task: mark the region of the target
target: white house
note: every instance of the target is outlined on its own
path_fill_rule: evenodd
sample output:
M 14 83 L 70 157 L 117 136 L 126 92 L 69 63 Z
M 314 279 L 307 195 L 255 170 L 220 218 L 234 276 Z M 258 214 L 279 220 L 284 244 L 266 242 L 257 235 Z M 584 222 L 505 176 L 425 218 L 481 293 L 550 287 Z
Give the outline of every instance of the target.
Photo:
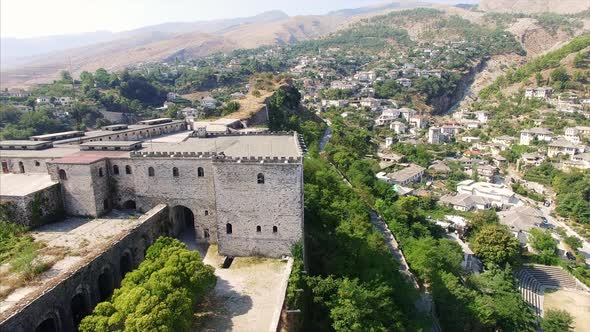
M 484 182 L 476 182 L 472 180 L 466 180 L 457 184 L 457 190 L 458 194 L 466 194 L 483 197 L 489 200 L 492 205 L 502 208 L 503 207 L 516 205 L 520 201 L 515 196 L 514 192 L 506 186 L 502 184 L 495 184 Z
M 533 128 L 522 130 L 520 134 L 520 145 L 530 145 L 531 142 L 535 140 L 541 141 L 545 141 L 550 142 L 553 138 L 553 134 L 550 129 L 537 127 Z

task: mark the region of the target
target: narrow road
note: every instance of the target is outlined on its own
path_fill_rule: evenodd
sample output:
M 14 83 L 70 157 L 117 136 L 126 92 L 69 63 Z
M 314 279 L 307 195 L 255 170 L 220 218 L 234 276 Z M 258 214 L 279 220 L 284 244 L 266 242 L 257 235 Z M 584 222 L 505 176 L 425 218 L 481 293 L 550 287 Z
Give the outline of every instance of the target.
M 365 202 L 369 212 L 371 222 L 376 229 L 381 233 L 393 257 L 399 264 L 399 270 L 413 286 L 416 290 L 421 291 L 416 277 L 412 273 L 395 237 L 383 219 L 369 204 Z M 431 317 L 433 324 L 431 332 L 442 332 L 434 307 L 434 303 L 430 293 L 424 292 L 420 292 L 421 296 L 415 305 L 418 309 L 424 312 L 428 312 Z M 325 147 L 331 138 L 333 133 L 331 129 L 329 120 L 324 120 L 328 125 L 320 141 L 320 151 L 324 151 Z M 352 185 L 348 180 L 335 165 L 331 164 L 346 185 L 353 189 Z
M 586 257 L 586 263 L 590 265 L 590 242 L 586 240 L 573 229 L 558 217 L 556 218 L 552 216 L 555 208 L 555 194 L 553 190 L 535 182 L 530 182 L 538 184 L 538 186 L 542 187 L 545 195 L 552 203 L 550 207 L 545 207 L 542 203 L 534 201 L 530 199 L 517 194 L 518 198 L 528 203 L 532 206 L 539 208 L 545 218 L 547 219 L 548 223 L 556 227 L 562 227 L 568 236 L 575 236 L 582 240 L 583 247 L 577 250 Z M 527 181 L 521 178 L 517 172 L 509 168 L 509 176 L 523 183 L 527 183 Z M 510 186 L 508 179 L 505 180 L 506 185 Z

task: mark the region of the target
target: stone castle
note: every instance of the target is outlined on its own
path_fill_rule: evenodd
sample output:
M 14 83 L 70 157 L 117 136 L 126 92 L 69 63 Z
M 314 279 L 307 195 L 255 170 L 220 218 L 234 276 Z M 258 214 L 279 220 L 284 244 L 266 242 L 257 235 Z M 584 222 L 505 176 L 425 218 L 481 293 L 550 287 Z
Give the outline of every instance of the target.
M 210 134 L 200 131 L 187 131 L 185 122 L 168 119 L 154 119 L 133 126 L 117 125 L 90 132 L 71 132 L 34 136 L 28 141 L 0 141 L 0 158 L 3 176 L 1 198 L 4 205 L 9 201 L 14 219 L 32 228 L 53 221 L 63 215 L 98 217 L 114 209 L 134 209 L 144 213 L 162 203 L 169 206 L 169 221 L 160 232 L 164 234 L 177 234 L 183 229 L 193 230 L 197 242 L 218 244 L 219 254 L 227 256 L 255 256 L 278 257 L 290 254 L 292 245 L 303 237 L 303 144 L 296 133 L 269 133 L 263 132 Z

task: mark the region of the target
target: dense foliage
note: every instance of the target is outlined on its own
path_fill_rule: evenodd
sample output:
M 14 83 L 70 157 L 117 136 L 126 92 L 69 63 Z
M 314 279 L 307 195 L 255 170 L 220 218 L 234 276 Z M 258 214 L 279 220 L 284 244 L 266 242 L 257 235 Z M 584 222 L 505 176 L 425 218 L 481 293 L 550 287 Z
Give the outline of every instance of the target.
M 93 314 L 84 318 L 79 327 L 80 331 L 110 331 L 114 330 L 137 331 L 187 331 L 191 325 L 195 304 L 199 302 L 207 292 L 215 286 L 216 278 L 213 273 L 213 267 L 203 264 L 198 252 L 188 250 L 187 246 L 176 239 L 161 237 L 147 251 L 146 258 L 137 269 L 127 274 L 123 280 L 120 288 L 116 290 L 110 300 L 98 304 L 94 310 Z

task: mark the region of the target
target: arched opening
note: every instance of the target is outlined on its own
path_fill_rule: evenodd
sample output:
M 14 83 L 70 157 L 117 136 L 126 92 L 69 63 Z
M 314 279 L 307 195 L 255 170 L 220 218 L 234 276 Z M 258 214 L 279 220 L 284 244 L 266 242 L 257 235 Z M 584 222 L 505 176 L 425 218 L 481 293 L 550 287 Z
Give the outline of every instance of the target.
M 174 207 L 171 211 L 171 219 L 173 225 L 172 234 L 173 235 L 184 241 L 192 241 L 196 238 L 195 233 L 195 225 L 194 214 L 190 208 L 183 206 L 179 205 Z
M 98 279 L 99 297 L 100 303 L 106 300 L 113 294 L 114 286 L 114 281 L 113 276 L 111 270 L 107 268 L 100 275 Z
M 265 178 L 263 174 L 261 173 L 260 172 L 257 176 L 257 183 L 260 184 L 264 184 L 265 182 Z
M 204 169 L 202 167 L 198 167 L 197 171 L 198 175 L 198 177 L 204 177 Z
M 133 200 L 129 200 L 125 202 L 124 201 L 123 208 L 126 209 L 131 210 L 135 210 L 136 208 L 136 202 Z
M 70 305 L 73 320 L 76 327 L 80 324 L 81 320 L 85 317 L 90 313 L 88 303 L 86 296 L 82 293 L 77 293 L 72 299 Z
M 120 259 L 120 271 L 121 279 L 123 279 L 127 273 L 128 272 L 132 271 L 132 263 L 131 258 L 129 252 L 124 252 Z
M 132 174 L 132 170 L 130 166 L 128 164 L 127 166 L 126 164 L 125 169 L 126 174 Z
M 118 165 L 114 165 L 113 168 L 113 174 L 115 175 L 119 175 L 119 169 Z
M 155 176 L 155 171 L 153 167 L 149 167 L 148 170 L 148 176 L 152 177 Z
M 233 230 L 232 228 L 232 224 L 228 223 L 226 225 L 226 234 L 232 234 Z
M 67 175 L 65 170 L 61 169 L 60 169 L 58 173 L 59 174 L 59 178 L 62 180 L 67 180 Z
M 278 231 L 278 227 L 277 226 L 273 226 L 273 233 L 277 233 Z
M 99 177 L 103 177 L 104 176 L 103 169 L 102 167 L 99 167 L 99 171 L 98 174 L 99 172 Z
M 46 319 L 38 325 L 35 331 L 38 332 L 57 332 L 58 330 L 57 323 L 55 319 L 51 317 Z
M 259 226 L 256 226 L 256 232 L 259 233 L 261 232 L 261 226 L 257 225 Z
M 179 171 L 177 167 L 173 167 L 172 174 L 173 172 L 173 177 L 178 177 L 179 175 Z
M 19 162 L 19 167 L 20 173 L 25 173 L 25 170 L 23 162 Z

